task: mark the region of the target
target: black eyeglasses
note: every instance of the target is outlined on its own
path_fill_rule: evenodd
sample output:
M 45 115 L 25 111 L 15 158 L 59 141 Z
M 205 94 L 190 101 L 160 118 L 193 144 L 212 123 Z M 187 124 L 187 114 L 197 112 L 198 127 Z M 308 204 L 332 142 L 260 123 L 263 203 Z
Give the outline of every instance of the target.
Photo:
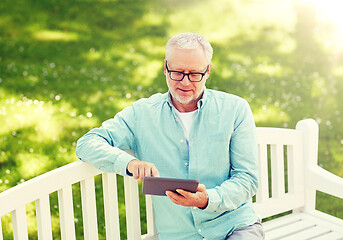
M 209 64 L 206 69 L 203 73 L 201 72 L 196 72 L 186 73 L 178 71 L 170 70 L 169 71 L 168 65 L 166 60 L 166 68 L 168 72 L 171 79 L 175 81 L 182 81 L 187 74 L 189 81 L 194 82 L 200 82 L 203 78 L 207 71 L 209 67 Z

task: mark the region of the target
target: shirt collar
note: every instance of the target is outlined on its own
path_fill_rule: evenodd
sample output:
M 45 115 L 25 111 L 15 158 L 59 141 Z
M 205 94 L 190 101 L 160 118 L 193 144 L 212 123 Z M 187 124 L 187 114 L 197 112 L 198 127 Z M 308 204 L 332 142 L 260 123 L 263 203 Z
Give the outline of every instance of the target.
M 207 95 L 208 95 L 206 87 L 204 85 L 204 89 L 201 99 L 199 99 L 199 102 L 198 100 L 197 105 L 198 109 L 201 109 L 204 105 L 207 99 Z

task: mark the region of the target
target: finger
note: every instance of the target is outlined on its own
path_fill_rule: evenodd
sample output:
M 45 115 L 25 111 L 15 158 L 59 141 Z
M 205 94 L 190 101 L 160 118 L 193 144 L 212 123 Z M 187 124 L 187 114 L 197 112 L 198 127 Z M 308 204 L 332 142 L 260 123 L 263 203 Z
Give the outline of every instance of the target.
M 168 197 L 174 204 L 181 205 L 178 201 L 169 196 Z
M 166 194 L 169 199 L 176 204 L 181 205 L 181 204 L 179 200 L 179 195 L 171 191 L 166 191 Z
M 140 181 L 142 182 L 144 177 L 146 176 L 146 171 L 145 167 L 141 167 L 140 169 L 139 180 Z
M 181 195 L 186 198 L 192 198 L 194 194 L 190 192 L 186 191 L 182 189 L 176 189 L 176 193 L 177 192 Z
M 152 175 L 152 168 L 150 166 L 146 166 L 145 171 L 145 176 L 147 176 L 151 177 Z
M 139 168 L 137 167 L 135 167 L 132 173 L 134 178 L 134 179 L 138 179 L 139 177 Z
M 160 177 L 159 173 L 156 167 L 154 165 L 151 169 L 151 176 L 158 177 Z
M 204 184 L 199 184 L 197 190 L 198 191 L 202 192 L 206 191 L 206 188 Z
M 143 178 L 148 176 L 149 178 L 151 175 L 151 170 L 149 166 L 145 166 L 143 169 L 143 172 L 141 176 L 141 181 L 143 181 Z

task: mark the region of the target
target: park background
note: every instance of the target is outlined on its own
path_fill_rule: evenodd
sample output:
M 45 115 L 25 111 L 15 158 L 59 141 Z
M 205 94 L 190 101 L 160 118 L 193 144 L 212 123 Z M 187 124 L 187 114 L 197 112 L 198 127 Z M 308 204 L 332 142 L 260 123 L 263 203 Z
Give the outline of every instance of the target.
M 107 1 L 87 0 L 43 0 L 2 0 L 0 4 L 0 192 L 50 170 L 77 160 L 75 153 L 76 140 L 92 128 L 96 127 L 136 100 L 160 92 L 167 92 L 163 70 L 164 47 L 167 40 L 175 34 L 182 32 L 197 32 L 203 35 L 211 42 L 214 49 L 213 68 L 206 87 L 235 94 L 247 99 L 252 108 L 257 126 L 294 127 L 297 121 L 306 118 L 314 118 L 320 126 L 319 153 L 319 165 L 343 178 L 343 19 L 341 15 L 342 4 L 333 0 L 255 0 L 145 0 L 111 0 Z M 343 219 L 343 201 L 318 192 L 317 208 Z M 75 222 L 78 239 L 82 239 L 82 217 L 78 185 L 73 187 L 75 195 Z M 57 194 L 51 196 L 52 219 L 54 239 L 60 239 Z M 28 204 L 28 214 L 30 239 L 36 239 L 34 204 Z M 12 239 L 10 215 L 2 217 L 5 239 Z M 100 239 L 104 239 L 104 221 L 99 213 Z M 124 216 L 123 193 L 119 191 L 120 213 Z M 103 211 L 99 202 L 99 212 Z M 101 190 L 98 178 L 97 187 Z M 121 227 L 125 229 L 125 221 Z

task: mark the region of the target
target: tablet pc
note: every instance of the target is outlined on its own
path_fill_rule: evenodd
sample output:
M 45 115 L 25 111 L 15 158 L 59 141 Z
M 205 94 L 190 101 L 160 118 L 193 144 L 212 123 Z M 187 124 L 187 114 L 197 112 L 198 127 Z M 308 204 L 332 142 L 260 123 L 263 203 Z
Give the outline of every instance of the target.
M 143 186 L 142 190 L 143 194 L 152 195 L 166 196 L 165 191 L 169 190 L 172 191 L 176 192 L 176 189 L 182 189 L 191 192 L 195 193 L 197 189 L 199 182 L 198 180 L 192 179 L 181 179 L 173 178 L 151 177 L 144 177 L 143 180 Z

